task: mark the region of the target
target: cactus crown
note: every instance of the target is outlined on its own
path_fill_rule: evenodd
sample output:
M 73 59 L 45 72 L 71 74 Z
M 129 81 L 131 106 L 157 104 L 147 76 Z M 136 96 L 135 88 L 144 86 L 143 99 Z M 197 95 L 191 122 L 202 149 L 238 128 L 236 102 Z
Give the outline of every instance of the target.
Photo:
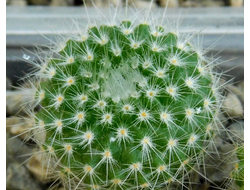
M 173 183 L 183 185 L 184 178 L 199 164 L 209 140 L 213 135 L 213 125 L 219 105 L 216 84 L 216 78 L 212 72 L 211 66 L 200 53 L 196 51 L 189 40 L 184 40 L 179 34 L 171 32 L 166 28 L 146 22 L 124 20 L 116 24 L 102 24 L 88 27 L 86 31 L 68 38 L 66 42 L 53 47 L 39 67 L 39 71 L 35 73 L 36 81 L 33 86 L 34 98 L 32 109 L 39 104 L 41 108 L 38 112 L 33 114 L 35 122 L 33 130 L 34 134 L 45 134 L 45 139 L 33 139 L 40 145 L 48 170 L 58 174 L 67 189 L 128 189 L 159 189 L 165 186 L 169 186 Z

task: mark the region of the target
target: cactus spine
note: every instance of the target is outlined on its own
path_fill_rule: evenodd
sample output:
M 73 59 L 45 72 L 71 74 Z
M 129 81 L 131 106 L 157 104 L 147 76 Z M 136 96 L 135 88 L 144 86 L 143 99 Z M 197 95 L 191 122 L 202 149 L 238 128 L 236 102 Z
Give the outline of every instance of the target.
M 164 26 L 155 24 L 147 16 L 143 23 L 136 19 L 106 24 L 102 23 L 89 27 L 83 32 L 78 35 L 74 35 L 67 39 L 65 43 L 61 43 L 52 48 L 42 60 L 42 65 L 36 64 L 39 69 L 34 75 L 36 79 L 31 90 L 33 97 L 32 103 L 28 104 L 30 114 L 34 119 L 34 126 L 32 132 L 43 156 L 48 172 L 58 176 L 66 189 L 154 189 L 169 188 L 174 184 L 184 186 L 184 181 L 188 176 L 201 162 L 214 131 L 216 117 L 220 104 L 220 96 L 218 92 L 217 78 L 212 71 L 211 63 L 191 43 L 188 37 L 184 38 L 180 33 L 175 33 Z M 37 105 L 41 107 L 38 112 L 32 112 Z M 35 138 L 43 134 L 43 138 Z

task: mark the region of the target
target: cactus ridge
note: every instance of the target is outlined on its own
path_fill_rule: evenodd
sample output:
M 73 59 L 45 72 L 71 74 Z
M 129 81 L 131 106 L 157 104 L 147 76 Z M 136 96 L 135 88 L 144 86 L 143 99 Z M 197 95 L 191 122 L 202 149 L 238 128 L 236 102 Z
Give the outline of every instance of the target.
M 32 91 L 34 98 L 30 107 L 31 110 L 38 105 L 42 108 L 33 115 L 35 124 L 32 132 L 39 135 L 44 134 L 44 139 L 34 139 L 40 147 L 48 172 L 55 173 L 63 182 L 66 189 L 160 189 L 164 187 L 170 187 L 172 183 L 183 185 L 184 180 L 195 167 L 200 164 L 212 137 L 217 113 L 220 105 L 216 77 L 212 71 L 211 65 L 196 50 L 189 40 L 183 41 L 179 34 L 169 31 L 165 27 L 141 23 L 137 24 L 132 21 L 126 20 L 114 25 L 108 25 L 90 26 L 85 32 L 68 38 L 66 42 L 53 47 L 39 67 L 39 71 L 34 74 L 36 78 Z

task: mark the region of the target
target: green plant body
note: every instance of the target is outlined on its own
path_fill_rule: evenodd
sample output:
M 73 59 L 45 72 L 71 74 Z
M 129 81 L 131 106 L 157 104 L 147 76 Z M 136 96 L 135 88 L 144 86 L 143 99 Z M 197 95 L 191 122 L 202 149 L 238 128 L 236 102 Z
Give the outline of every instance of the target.
M 169 31 L 167 27 L 158 26 L 148 22 L 138 23 L 134 21 L 124 20 L 117 24 L 102 24 L 89 27 L 86 31 L 78 35 L 74 35 L 67 39 L 64 45 L 59 44 L 42 58 L 43 62 L 36 73 L 32 92 L 34 96 L 29 110 L 40 104 L 40 110 L 34 113 L 30 111 L 35 123 L 33 128 L 34 140 L 39 145 L 48 173 L 54 173 L 63 182 L 65 189 L 159 189 L 170 187 L 174 183 L 184 187 L 184 181 L 193 170 L 200 164 L 213 135 L 214 125 L 219 108 L 220 97 L 218 93 L 217 78 L 212 71 L 212 65 L 191 43 L 189 37 L 182 38 L 180 34 Z
M 244 143 L 242 144 L 237 145 L 235 150 L 238 160 L 238 162 L 234 164 L 234 168 L 231 174 L 231 179 L 236 182 L 236 183 L 238 186 L 240 190 L 244 190 Z

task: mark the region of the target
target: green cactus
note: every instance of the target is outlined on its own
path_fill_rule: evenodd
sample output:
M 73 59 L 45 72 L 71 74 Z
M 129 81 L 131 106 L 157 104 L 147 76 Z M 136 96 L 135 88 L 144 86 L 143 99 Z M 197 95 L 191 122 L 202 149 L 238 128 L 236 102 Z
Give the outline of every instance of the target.
M 231 175 L 232 179 L 235 180 L 236 184 L 240 187 L 240 190 L 244 190 L 244 144 L 240 145 L 236 147 L 237 156 L 239 160 L 239 162 L 234 164 L 236 165 L 235 166 L 233 171 Z
M 85 32 L 67 39 L 65 44 L 51 48 L 49 53 L 42 60 L 42 65 L 36 64 L 39 69 L 35 74 L 32 93 L 34 98 L 29 104 L 30 114 L 34 119 L 33 138 L 39 146 L 47 171 L 59 177 L 66 189 L 153 189 L 170 188 L 173 183 L 184 187 L 184 181 L 200 162 L 213 135 L 214 124 L 220 105 L 220 96 L 218 92 L 217 78 L 212 71 L 212 67 L 203 54 L 192 45 L 188 38 L 184 39 L 179 33 L 171 32 L 165 27 L 143 22 L 126 20 L 116 24 L 90 26 Z M 31 111 L 39 104 L 41 109 L 36 112 Z M 36 138 L 42 134 L 44 138 Z
M 235 148 L 233 151 L 229 152 L 229 155 L 228 155 L 230 162 L 233 165 L 232 170 L 228 179 L 226 179 L 225 183 L 228 188 L 229 189 L 240 190 L 244 190 L 244 140 L 240 141 L 242 142 L 234 142 L 235 146 Z

